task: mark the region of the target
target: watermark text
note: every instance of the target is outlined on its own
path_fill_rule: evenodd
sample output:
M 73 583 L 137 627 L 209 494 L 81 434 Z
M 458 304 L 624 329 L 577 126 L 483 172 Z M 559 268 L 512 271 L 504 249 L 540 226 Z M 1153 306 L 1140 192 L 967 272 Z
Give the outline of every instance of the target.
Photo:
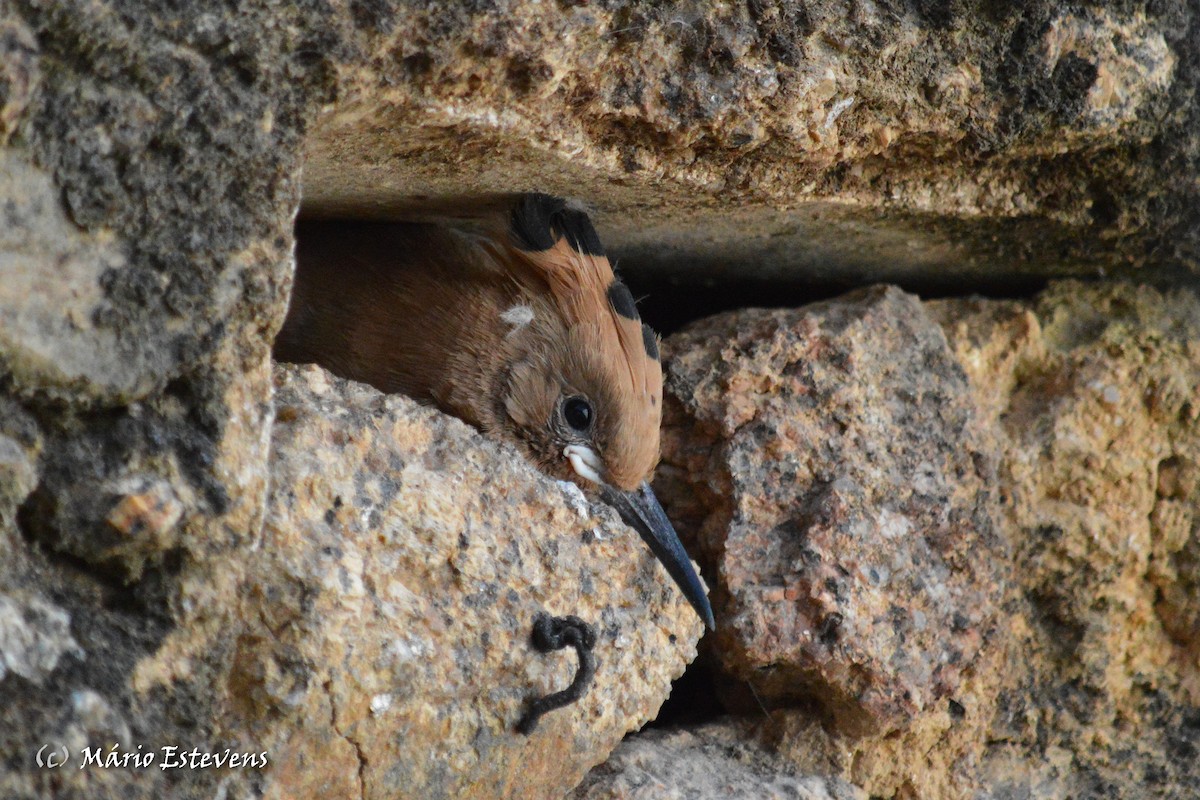
M 250 752 L 230 749 L 208 750 L 197 747 L 166 745 L 156 748 L 149 748 L 139 745 L 135 748 L 126 748 L 119 744 L 113 744 L 107 748 L 86 746 L 73 752 L 64 744 L 45 744 L 38 749 L 34 759 L 38 766 L 45 769 L 78 768 L 142 770 L 155 769 L 163 770 L 223 768 L 234 769 L 264 769 L 270 764 L 267 751 Z

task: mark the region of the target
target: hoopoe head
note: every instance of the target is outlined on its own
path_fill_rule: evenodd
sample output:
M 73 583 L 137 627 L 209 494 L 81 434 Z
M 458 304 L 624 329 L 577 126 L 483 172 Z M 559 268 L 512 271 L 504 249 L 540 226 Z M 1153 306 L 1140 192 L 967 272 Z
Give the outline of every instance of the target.
M 647 483 L 659 459 L 663 380 L 656 334 L 641 321 L 629 289 L 617 279 L 587 215 L 561 199 L 539 194 L 522 195 L 510 216 L 507 234 L 511 246 L 493 254 L 508 264 L 513 277 L 511 302 L 499 312 L 499 322 L 507 328 L 503 349 L 509 362 L 497 374 L 497 405 L 493 418 L 506 436 L 520 444 L 543 471 L 600 493 L 642 535 L 710 629 L 714 623 L 707 597 L 674 530 Z
M 617 279 L 586 216 L 556 197 L 523 195 L 512 215 L 510 233 L 515 248 L 509 252 L 521 289 L 515 302 L 501 313 L 512 360 L 503 378 L 504 415 L 528 451 L 545 471 L 580 482 L 631 491 L 650 476 L 658 461 L 663 381 L 655 332 L 641 322 L 630 290 Z

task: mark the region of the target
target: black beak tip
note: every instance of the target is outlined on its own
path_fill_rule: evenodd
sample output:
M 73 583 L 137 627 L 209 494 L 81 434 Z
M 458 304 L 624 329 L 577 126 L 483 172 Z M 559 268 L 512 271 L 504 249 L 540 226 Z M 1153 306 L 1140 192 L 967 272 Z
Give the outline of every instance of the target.
M 682 593 L 696 613 L 704 623 L 706 630 L 715 630 L 715 622 L 711 605 L 704 588 L 689 559 L 685 559 L 676 566 L 660 556 L 659 559 L 672 577 Z
M 701 603 L 698 604 L 694 599 L 688 598 L 692 605 L 703 621 L 707 631 L 715 631 L 715 622 L 711 606 L 706 596 L 700 595 Z
M 689 603 L 704 623 L 707 630 L 715 630 L 715 622 L 712 609 L 704 587 L 674 529 L 647 482 L 643 482 L 635 491 L 620 491 L 607 486 L 602 493 L 605 499 L 616 508 L 627 523 L 636 529 L 675 582 Z

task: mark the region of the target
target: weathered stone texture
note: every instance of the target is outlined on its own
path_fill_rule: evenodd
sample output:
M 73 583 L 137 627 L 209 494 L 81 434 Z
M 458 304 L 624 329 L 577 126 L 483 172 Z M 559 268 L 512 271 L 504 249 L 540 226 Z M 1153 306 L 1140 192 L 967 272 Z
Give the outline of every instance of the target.
M 125 581 L 139 578 L 147 566 L 169 569 L 184 555 L 214 554 L 243 544 L 260 523 L 265 489 L 265 444 L 269 420 L 269 337 L 282 317 L 290 260 L 290 222 L 299 198 L 297 174 L 305 110 L 324 85 L 321 70 L 292 56 L 306 40 L 296 11 L 249 9 L 235 21 L 194 10 L 86 2 L 38 4 L 5 3 L 0 43 L 6 53 L 0 105 L 6 149 L 0 155 L 0 214 L 0 364 L 6 392 L 17 398 L 35 425 L 40 448 L 33 491 L 24 505 L 22 529 L 44 546 Z
M 604 506 L 591 507 L 574 486 L 546 479 L 508 448 L 496 446 L 464 424 L 408 400 L 331 378 L 316 367 L 277 370 L 278 420 L 273 438 L 272 483 L 267 523 L 246 576 L 240 619 L 260 621 L 240 633 L 227 688 L 255 740 L 271 743 L 276 765 L 267 777 L 267 796 L 308 797 L 318 781 L 343 780 L 342 796 L 480 798 L 561 797 L 630 730 L 650 720 L 694 652 L 701 624 L 639 537 Z M 513 731 L 529 699 L 566 687 L 577 668 L 573 650 L 542 656 L 528 643 L 532 620 L 537 612 L 578 615 L 597 625 L 599 671 L 583 701 L 546 717 L 530 738 Z
M 1101 2 L 809 3 L 273 2 L 224 6 L 115 0 L 0 1 L 0 797 L 557 796 L 652 713 L 691 652 L 698 624 L 632 533 L 462 426 L 423 409 L 303 370 L 272 371 L 268 350 L 286 303 L 302 165 L 309 211 L 376 215 L 465 209 L 463 198 L 531 188 L 584 196 L 625 266 L 689 282 L 798 277 L 846 284 L 899 276 L 965 291 L 995 280 L 1130 269 L 1147 278 L 1193 273 L 1199 255 L 1200 13 L 1186 0 Z M 1197 795 L 1200 704 L 1200 376 L 1195 297 L 1124 286 L 1060 284 L 1033 301 L 919 302 L 889 289 L 802 310 L 729 315 L 674 339 L 677 399 L 660 484 L 681 527 L 694 533 L 724 626 L 710 646 L 730 708 L 759 712 L 748 685 L 772 712 L 762 747 L 720 760 L 722 773 L 746 791 L 857 796 L 829 774 L 881 797 Z M 600 678 L 585 702 L 549 717 L 531 741 L 506 733 L 526 698 L 565 684 L 574 657 L 535 655 L 525 638 L 533 610 L 591 613 L 601 622 Z M 270 770 L 36 770 L 33 742 L 60 742 L 74 749 L 111 743 L 269 750 Z M 709 757 L 734 735 L 729 727 L 633 740 L 588 793 L 647 792 L 624 780 L 638 770 L 707 792 L 676 768 Z M 285 395 L 277 421 L 273 379 Z
M 1008 580 L 1009 554 L 997 528 L 993 446 L 974 422 L 973 395 L 940 329 L 914 297 L 887 288 L 793 311 L 741 311 L 709 319 L 672 338 L 668 386 L 676 402 L 668 407 L 666 456 L 660 479 L 667 497 L 694 493 L 714 499 L 698 521 L 705 554 L 716 569 L 726 601 L 715 648 L 727 668 L 769 700 L 802 698 L 821 707 L 839 729 L 850 733 L 884 733 L 952 695 L 990 632 Z
M 316 367 L 279 367 L 265 523 L 234 557 L 191 560 L 184 565 L 138 648 L 114 642 L 92 628 L 129 626 L 137 610 L 108 622 L 110 611 L 75 598 L 68 612 L 11 586 L 0 599 L 0 689 L 7 696 L 5 757 L 14 761 L 0 779 L 5 797 L 35 797 L 51 789 L 65 797 L 208 797 L 218 790 L 267 797 L 556 797 L 568 791 L 631 730 L 650 720 L 694 652 L 701 625 L 642 541 L 605 506 L 591 506 L 574 485 L 554 482 L 469 427 L 415 402 L 335 379 Z M 61 773 L 34 769 L 28 739 L 82 747 L 119 741 L 123 748 L 154 750 L 166 744 L 268 753 L 267 770 L 69 769 Z M 577 665 L 573 652 L 540 655 L 529 643 L 530 624 L 538 611 L 579 615 L 597 625 L 599 671 L 584 700 L 545 718 L 530 738 L 513 731 L 529 700 L 567 686 Z M 106 668 L 112 658 L 122 663 L 115 675 Z
M 592 771 L 587 778 L 570 796 L 574 800 L 684 800 L 688 798 L 727 798 L 731 800 L 867 800 L 867 794 L 839 779 L 800 774 L 752 742 L 750 725 L 724 721 L 705 725 L 689 730 L 651 731 L 626 739 L 605 764 Z
M 1200 749 L 1200 634 L 1195 553 L 1200 537 L 1200 495 L 1186 476 L 1200 455 L 1200 304 L 1190 290 L 1165 293 L 1118 284 L 1093 286 L 1069 283 L 1053 287 L 1031 304 L 946 302 L 935 306 L 985 408 L 991 406 L 1004 443 L 1002 486 L 1012 496 L 1011 517 L 1021 604 L 1015 605 L 1013 662 L 1029 666 L 1005 673 L 991 725 L 995 741 L 982 760 L 987 783 L 1020 791 L 1023 780 L 1011 774 L 1010 766 L 1037 743 L 1036 773 L 1055 775 L 1058 786 L 1084 796 L 1188 798 L 1200 791 L 1196 754 Z M 1037 796 L 1056 796 L 1053 782 L 1033 792 Z
M 665 342 L 673 400 L 660 487 L 671 511 L 692 530 L 719 585 L 712 656 L 727 669 L 727 704 L 752 716 L 746 684 L 773 712 L 759 731 L 780 761 L 810 773 L 840 775 L 873 795 L 904 798 L 998 796 L 1192 797 L 1200 787 L 1195 755 L 1200 745 L 1197 546 L 1200 536 L 1196 468 L 1200 434 L 1200 304 L 1187 289 L 1166 293 L 1127 284 L 1055 284 L 1034 301 L 945 300 L 922 304 L 893 290 L 875 290 L 793 311 L 741 311 L 700 322 Z M 805 637 L 823 603 L 842 615 L 823 637 Z M 830 488 L 870 473 L 865 489 L 834 505 Z M 888 567 L 887 608 L 875 613 L 873 573 Z M 918 611 L 939 628 L 928 635 L 914 626 Z M 929 681 L 925 657 L 942 669 Z
M 307 796 L 346 793 L 476 796 L 563 792 L 656 707 L 699 632 L 639 539 L 609 517 L 594 521 L 566 512 L 562 492 L 458 425 L 446 433 L 433 412 L 376 405 L 344 387 L 304 395 L 301 402 L 329 409 L 328 427 L 280 424 L 316 436 L 295 464 L 276 440 L 276 486 L 356 508 L 324 522 L 329 507 L 294 504 L 267 512 L 273 407 L 269 347 L 286 305 L 303 140 L 308 120 L 336 89 L 335 67 L 355 57 L 354 11 L 318 3 L 264 3 L 227 9 L 114 2 L 5 3 L 0 10 L 0 390 L 0 708 L 0 796 L 9 797 Z M 531 741 L 509 731 L 527 697 L 559 689 L 569 678 L 572 655 L 537 656 L 526 642 L 533 609 L 594 613 L 601 635 L 601 674 L 588 703 L 548 718 Z M 84 746 L 233 748 L 271 754 L 269 770 L 36 769 L 36 742 L 61 742 L 77 755 Z M 354 485 L 392 469 L 399 443 L 372 440 L 371 411 L 406 418 L 411 440 L 447 460 L 418 471 L 397 504 L 384 484 Z M 427 544 L 439 585 L 407 579 L 429 602 L 406 595 L 395 549 L 413 529 L 444 536 L 457 521 L 470 528 Z M 463 472 L 468 466 L 498 492 L 488 508 Z M 366 451 L 330 469 L 352 435 Z M 507 564 L 519 599 L 496 585 Z M 611 535 L 606 542 L 585 542 L 591 528 Z M 442 675 L 403 666 L 406 651 L 422 666 Z M 377 541 L 394 513 L 393 540 Z M 413 641 L 392 640 L 394 623 Z
M 288 13 L 249 9 L 238 20 L 140 4 L 0 2 L 0 194 L 0 387 L 0 441 L 7 441 L 0 471 L 19 480 L 0 489 L 0 591 L 21 610 L 18 626 L 5 628 L 5 652 L 34 624 L 41 627 L 24 651 L 53 669 L 32 687 L 15 669 L 0 684 L 0 796 L 163 797 L 179 782 L 193 781 L 198 795 L 211 796 L 221 775 L 114 769 L 37 770 L 32 759 L 40 742 L 84 746 L 212 742 L 213 683 L 214 662 L 179 665 L 178 680 L 138 696 L 129 682 L 139 660 L 157 650 L 186 608 L 236 596 L 237 572 L 225 561 L 251 543 L 261 526 L 267 484 L 266 449 L 270 420 L 269 336 L 282 317 L 290 261 L 290 224 L 298 199 L 297 172 L 305 106 L 322 87 L 321 71 L 290 56 L 303 38 Z M 236 53 L 258 54 L 256 62 L 239 69 Z M 58 632 L 69 621 L 69 640 Z
M 742 275 L 829 280 L 840 285 L 864 280 L 921 281 L 962 290 L 962 283 L 1128 268 L 1130 262 L 1156 269 L 1194 266 L 1198 261 L 1196 172 L 1200 157 L 1195 96 L 1200 77 L 1196 32 L 1200 17 L 1187 1 L 1064 4 L 1051 2 L 864 3 L 755 1 L 744 3 L 560 3 L 514 0 L 454 5 L 403 2 L 360 5 L 358 41 L 367 57 L 340 70 L 340 101 L 318 124 L 309 148 L 307 211 L 391 215 L 427 205 L 429 195 L 460 198 L 530 187 L 582 195 L 597 208 L 607 242 L 630 263 L 698 282 L 737 264 Z

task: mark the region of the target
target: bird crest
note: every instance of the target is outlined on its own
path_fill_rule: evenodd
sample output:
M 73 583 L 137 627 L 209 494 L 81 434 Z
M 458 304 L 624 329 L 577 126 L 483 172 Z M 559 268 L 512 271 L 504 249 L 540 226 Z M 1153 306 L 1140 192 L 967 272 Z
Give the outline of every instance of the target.
M 598 410 L 620 426 L 605 435 L 604 462 L 611 482 L 630 489 L 649 476 L 658 459 L 663 379 L 656 334 L 641 321 L 631 291 L 617 276 L 586 213 L 561 198 L 533 193 L 521 196 L 510 214 L 508 234 L 516 248 L 510 252 L 515 272 L 525 280 L 534 282 L 549 293 L 568 330 L 569 356 L 586 363 L 580 372 L 596 372 L 599 383 L 593 390 L 604 396 Z

